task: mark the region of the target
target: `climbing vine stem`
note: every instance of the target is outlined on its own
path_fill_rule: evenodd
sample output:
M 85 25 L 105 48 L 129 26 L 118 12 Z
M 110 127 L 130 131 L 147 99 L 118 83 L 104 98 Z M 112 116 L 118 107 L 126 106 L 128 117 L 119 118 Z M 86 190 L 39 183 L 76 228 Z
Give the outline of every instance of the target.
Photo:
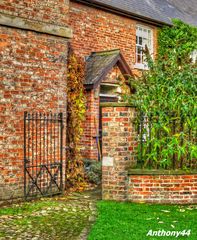
M 75 55 L 72 51 L 70 51 L 68 61 L 67 86 L 67 100 L 68 98 L 67 105 L 67 154 L 66 179 L 66 183 L 67 187 L 76 187 L 82 185 L 85 181 L 84 168 L 83 163 L 80 152 L 80 143 L 81 137 L 83 133 L 83 122 L 85 117 L 86 107 L 86 100 L 84 92 L 84 61 L 80 58 Z

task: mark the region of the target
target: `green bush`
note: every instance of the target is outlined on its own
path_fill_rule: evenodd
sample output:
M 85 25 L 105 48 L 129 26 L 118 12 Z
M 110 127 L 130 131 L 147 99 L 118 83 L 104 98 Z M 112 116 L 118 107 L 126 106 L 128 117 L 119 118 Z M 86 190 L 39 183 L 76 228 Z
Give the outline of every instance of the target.
M 146 138 L 143 143 L 143 149 L 140 149 L 143 161 L 143 165 L 145 168 L 150 161 L 153 168 L 181 168 L 185 169 L 190 168 L 196 168 L 197 150 L 196 144 L 197 118 L 197 110 L 196 106 L 197 94 L 197 64 L 192 62 L 190 57 L 192 52 L 197 49 L 197 28 L 186 24 L 178 20 L 174 20 L 174 27 L 164 27 L 159 33 L 159 46 L 157 59 L 152 60 L 147 48 L 145 52 L 149 66 L 149 71 L 144 72 L 140 79 L 131 78 L 131 85 L 137 89 L 136 94 L 131 96 L 127 96 L 128 101 L 136 105 L 139 113 L 141 113 L 148 119 L 147 124 L 150 125 L 150 119 L 152 119 L 151 127 L 148 126 L 144 127 L 143 134 Z M 141 119 L 141 114 L 139 114 L 137 121 L 139 123 Z M 151 135 L 151 138 L 147 137 Z
M 86 175 L 90 183 L 93 183 L 99 185 L 101 182 L 102 173 L 101 166 L 101 162 L 90 160 L 85 160 L 84 163 Z

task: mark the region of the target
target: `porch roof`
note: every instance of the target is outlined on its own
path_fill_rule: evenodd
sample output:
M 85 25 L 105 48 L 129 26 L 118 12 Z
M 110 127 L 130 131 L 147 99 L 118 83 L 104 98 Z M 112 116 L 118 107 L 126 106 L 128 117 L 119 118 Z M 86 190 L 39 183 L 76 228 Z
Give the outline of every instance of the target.
M 92 89 L 98 86 L 102 80 L 103 80 L 113 67 L 117 65 L 119 68 L 124 77 L 126 78 L 130 75 L 132 75 L 132 73 L 129 67 L 119 49 L 114 50 L 98 52 L 92 52 L 91 54 L 86 60 L 85 80 L 84 84 L 87 90 L 88 89 Z

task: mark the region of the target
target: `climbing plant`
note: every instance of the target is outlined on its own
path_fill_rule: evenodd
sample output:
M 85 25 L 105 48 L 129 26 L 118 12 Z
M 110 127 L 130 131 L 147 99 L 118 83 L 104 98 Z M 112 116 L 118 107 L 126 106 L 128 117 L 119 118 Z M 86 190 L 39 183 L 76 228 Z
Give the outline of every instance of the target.
M 138 110 L 138 115 L 137 120 L 140 131 L 140 139 L 139 152 L 143 167 L 160 168 L 170 169 L 173 168 L 181 168 L 185 169 L 197 167 L 196 158 L 197 160 L 196 134 L 197 128 L 197 110 L 196 106 L 197 94 L 197 64 L 191 61 L 191 53 L 197 49 L 197 28 L 186 24 L 178 20 L 173 20 L 173 27 L 164 27 L 159 31 L 158 42 L 158 51 L 157 58 L 153 61 L 150 56 L 147 47 L 145 51 L 149 67 L 149 71 L 144 72 L 140 79 L 130 78 L 131 85 L 136 88 L 136 95 L 128 96 L 128 100 L 133 103 L 134 102 Z
M 85 179 L 83 162 L 81 158 L 80 149 L 80 141 L 83 131 L 82 125 L 85 117 L 86 105 L 85 107 L 86 99 L 84 93 L 84 85 L 83 87 L 84 79 L 84 63 L 82 59 L 78 57 L 70 50 L 68 61 L 67 86 L 67 100 L 68 98 L 67 105 L 67 156 L 66 177 L 66 181 L 67 187 L 75 187 L 79 186 L 84 183 Z

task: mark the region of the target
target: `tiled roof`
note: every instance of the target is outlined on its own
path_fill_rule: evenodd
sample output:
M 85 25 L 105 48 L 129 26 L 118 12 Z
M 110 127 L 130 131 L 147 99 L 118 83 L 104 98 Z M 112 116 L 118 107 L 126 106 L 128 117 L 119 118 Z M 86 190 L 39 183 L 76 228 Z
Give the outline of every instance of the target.
M 84 85 L 88 88 L 92 88 L 100 82 L 109 72 L 116 64 L 119 66 L 122 73 L 130 75 L 131 73 L 129 66 L 128 66 L 119 50 L 115 49 L 117 50 L 104 51 L 100 52 L 94 52 L 86 59 L 86 63 L 85 80 Z
M 151 20 L 160 23 L 171 24 L 171 18 L 178 18 L 185 22 L 190 24 L 197 25 L 197 0 L 106 0 L 79 0 L 80 2 L 89 3 L 93 3 L 93 4 L 105 6 L 105 8 L 109 8 L 118 10 L 123 13 L 123 12 L 128 15 L 130 14 L 137 17 Z

